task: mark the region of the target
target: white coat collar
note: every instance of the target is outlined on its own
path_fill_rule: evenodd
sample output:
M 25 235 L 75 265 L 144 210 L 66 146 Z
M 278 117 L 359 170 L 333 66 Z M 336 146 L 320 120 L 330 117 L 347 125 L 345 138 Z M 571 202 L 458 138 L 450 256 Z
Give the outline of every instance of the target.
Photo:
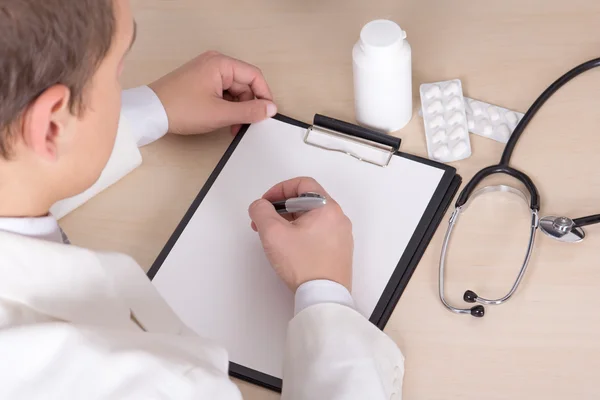
M 34 218 L 0 218 L 0 231 L 12 232 L 18 234 L 50 241 L 59 243 L 63 243 L 63 235 L 57 221 L 53 215 L 47 215 L 49 216 Z

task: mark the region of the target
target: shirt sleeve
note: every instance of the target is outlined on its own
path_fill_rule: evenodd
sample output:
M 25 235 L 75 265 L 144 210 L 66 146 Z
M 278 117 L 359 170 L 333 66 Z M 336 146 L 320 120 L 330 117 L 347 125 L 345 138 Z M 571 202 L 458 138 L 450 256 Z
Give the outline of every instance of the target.
M 122 92 L 122 108 L 121 113 L 128 121 L 134 137 L 139 148 L 149 144 L 161 138 L 168 132 L 169 124 L 167 113 L 159 98 L 152 89 L 147 86 L 142 86 L 126 90 Z
M 354 301 L 348 289 L 339 283 L 328 280 L 314 280 L 302 284 L 297 290 L 295 296 L 295 314 L 297 314 L 309 307 L 317 304 L 328 303 L 334 303 L 354 308 Z

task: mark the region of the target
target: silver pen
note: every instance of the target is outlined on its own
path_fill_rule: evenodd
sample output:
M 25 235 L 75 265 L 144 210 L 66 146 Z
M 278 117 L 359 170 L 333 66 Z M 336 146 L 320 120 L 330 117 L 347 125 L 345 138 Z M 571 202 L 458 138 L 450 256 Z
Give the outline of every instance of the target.
M 276 210 L 280 214 L 284 214 L 302 212 L 306 212 L 323 207 L 327 204 L 326 198 L 318 193 L 309 192 L 302 194 L 298 197 L 272 203 Z

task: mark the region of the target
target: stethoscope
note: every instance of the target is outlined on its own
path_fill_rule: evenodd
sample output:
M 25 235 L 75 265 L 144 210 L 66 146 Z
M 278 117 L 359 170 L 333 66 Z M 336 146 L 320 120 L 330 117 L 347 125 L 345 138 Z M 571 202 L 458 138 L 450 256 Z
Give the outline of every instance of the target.
M 448 228 L 443 243 L 439 266 L 439 292 L 440 300 L 448 310 L 458 314 L 469 314 L 475 317 L 483 317 L 485 313 L 484 305 L 500 305 L 509 300 L 517 290 L 524 276 L 531 257 L 536 234 L 538 227 L 547 235 L 560 241 L 574 243 L 582 241 L 585 237 L 583 226 L 600 223 L 600 214 L 574 219 L 562 216 L 547 216 L 539 219 L 540 200 L 537 188 L 531 179 L 524 173 L 508 165 L 516 144 L 526 127 L 545 102 L 559 89 L 568 82 L 582 73 L 600 65 L 600 57 L 584 63 L 572 69 L 557 80 L 543 92 L 526 113 L 515 129 L 506 145 L 499 164 L 490 166 L 479 171 L 464 188 L 461 192 L 455 204 L 455 209 L 451 215 Z M 444 281 L 446 257 L 449 241 L 453 230 L 456 225 L 460 215 L 467 209 L 472 200 L 482 195 L 495 192 L 505 192 L 516 196 L 527 203 L 531 216 L 529 241 L 524 260 L 517 276 L 507 295 L 497 299 L 487 299 L 479 296 L 474 291 L 468 290 L 464 293 L 463 300 L 468 303 L 480 303 L 470 308 L 458 308 L 449 304 L 444 295 Z M 494 174 L 507 174 L 524 184 L 529 193 L 529 197 L 520 190 L 507 185 L 488 186 L 475 191 L 476 186 L 485 178 Z

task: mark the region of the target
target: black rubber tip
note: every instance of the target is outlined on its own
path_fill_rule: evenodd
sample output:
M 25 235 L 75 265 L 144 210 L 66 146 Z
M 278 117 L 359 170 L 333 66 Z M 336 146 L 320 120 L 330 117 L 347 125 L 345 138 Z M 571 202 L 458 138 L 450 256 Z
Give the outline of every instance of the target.
M 476 293 L 470 290 L 468 290 L 464 293 L 463 297 L 464 301 L 470 303 L 474 303 L 476 302 L 476 298 L 478 297 Z
M 485 309 L 482 305 L 478 305 L 471 308 L 470 312 L 473 317 L 481 318 L 482 317 L 485 315 Z

